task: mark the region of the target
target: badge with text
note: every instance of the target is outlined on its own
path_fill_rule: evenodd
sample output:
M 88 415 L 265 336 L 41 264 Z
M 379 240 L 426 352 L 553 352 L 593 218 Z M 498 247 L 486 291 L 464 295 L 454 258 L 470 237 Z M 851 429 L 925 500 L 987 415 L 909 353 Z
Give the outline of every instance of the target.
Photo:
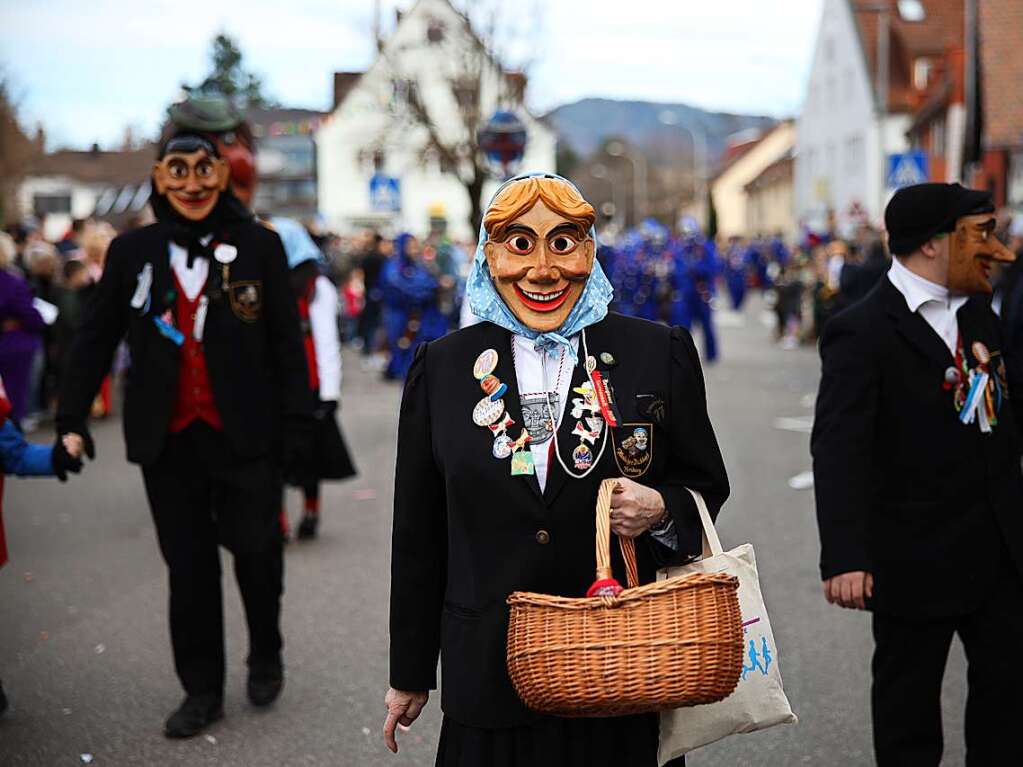
M 631 423 L 623 425 L 614 431 L 614 450 L 616 463 L 623 476 L 634 479 L 643 476 L 649 468 L 652 460 L 653 446 L 652 425 L 647 423 Z

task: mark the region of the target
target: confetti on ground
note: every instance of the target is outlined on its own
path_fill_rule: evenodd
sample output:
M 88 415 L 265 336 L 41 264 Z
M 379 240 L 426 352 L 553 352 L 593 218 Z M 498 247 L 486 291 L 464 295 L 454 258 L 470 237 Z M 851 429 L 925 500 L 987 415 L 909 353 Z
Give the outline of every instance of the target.
M 95 646 L 94 650 L 96 654 L 101 654 L 106 651 L 104 650 L 106 649 L 104 644 L 100 643 Z
M 62 712 L 65 716 L 72 714 L 72 709 L 68 708 L 64 708 L 63 707 Z
M 39 636 L 40 640 L 40 641 L 44 641 L 48 640 L 49 636 L 48 632 L 46 631 L 41 631 Z
M 82 753 L 80 756 L 80 761 L 86 764 L 91 764 L 94 759 L 93 755 L 89 753 Z
M 204 738 L 211 744 L 216 746 L 217 740 L 214 736 L 208 734 Z
M 355 492 L 353 497 L 357 500 L 363 501 L 368 500 L 374 500 L 377 496 L 375 490 L 366 488 Z
M 369 727 L 362 727 L 362 733 L 367 737 L 371 735 L 371 731 Z

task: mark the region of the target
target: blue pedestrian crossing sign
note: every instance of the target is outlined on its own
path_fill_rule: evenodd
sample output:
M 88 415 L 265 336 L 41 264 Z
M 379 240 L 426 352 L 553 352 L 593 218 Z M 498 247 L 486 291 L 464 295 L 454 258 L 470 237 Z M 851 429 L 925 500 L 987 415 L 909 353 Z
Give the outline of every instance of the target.
M 904 187 L 926 182 L 929 178 L 927 153 L 923 151 L 910 151 L 902 153 L 888 154 L 887 161 L 886 184 L 889 189 L 900 189 Z
M 386 212 L 401 212 L 400 180 L 397 178 L 377 173 L 371 177 L 369 184 L 370 208 L 375 211 Z

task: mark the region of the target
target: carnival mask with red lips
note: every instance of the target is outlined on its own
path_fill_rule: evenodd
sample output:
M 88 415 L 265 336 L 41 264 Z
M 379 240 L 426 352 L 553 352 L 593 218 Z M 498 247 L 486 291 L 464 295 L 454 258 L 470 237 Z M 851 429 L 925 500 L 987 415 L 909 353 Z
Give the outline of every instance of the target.
M 543 177 L 529 177 L 509 184 L 496 197 L 483 219 L 488 238 L 484 246 L 484 254 L 498 294 L 517 319 L 532 330 L 550 332 L 560 328 L 579 299 L 593 268 L 595 244 L 589 233 L 596 216 L 594 210 L 571 185 L 559 179 Z
M 213 147 L 203 140 L 188 136 L 180 140 L 176 138 L 169 141 L 164 155 L 154 164 L 152 175 L 154 187 L 158 194 L 166 197 L 175 212 L 183 218 L 196 223 L 207 218 L 215 208 L 222 192 L 227 189 L 230 175 L 227 163 L 209 150 Z
M 965 294 L 991 294 L 993 290 L 990 278 L 994 263 L 1013 263 L 1016 257 L 995 235 L 996 220 L 993 213 L 980 213 L 961 217 L 955 221 L 955 228 L 950 235 L 947 287 L 952 291 Z

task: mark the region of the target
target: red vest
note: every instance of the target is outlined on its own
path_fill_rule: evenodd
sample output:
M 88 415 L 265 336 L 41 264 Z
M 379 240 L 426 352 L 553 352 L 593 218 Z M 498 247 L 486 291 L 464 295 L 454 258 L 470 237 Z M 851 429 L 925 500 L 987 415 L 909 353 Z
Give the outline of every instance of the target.
M 309 376 L 310 389 L 318 393 L 319 389 L 318 364 L 310 317 L 310 306 L 315 294 L 317 276 L 314 276 L 307 284 L 303 293 L 298 299 L 298 308 L 303 336 L 304 346 Z
M 176 326 L 184 335 L 184 342 L 181 347 L 181 360 L 179 370 L 176 404 L 169 427 L 171 433 L 180 432 L 194 421 L 200 419 L 219 431 L 224 427 L 214 399 L 202 343 L 195 340 L 193 330 L 199 298 L 204 294 L 201 289 L 195 300 L 188 300 L 175 274 L 174 278 L 176 289 Z

